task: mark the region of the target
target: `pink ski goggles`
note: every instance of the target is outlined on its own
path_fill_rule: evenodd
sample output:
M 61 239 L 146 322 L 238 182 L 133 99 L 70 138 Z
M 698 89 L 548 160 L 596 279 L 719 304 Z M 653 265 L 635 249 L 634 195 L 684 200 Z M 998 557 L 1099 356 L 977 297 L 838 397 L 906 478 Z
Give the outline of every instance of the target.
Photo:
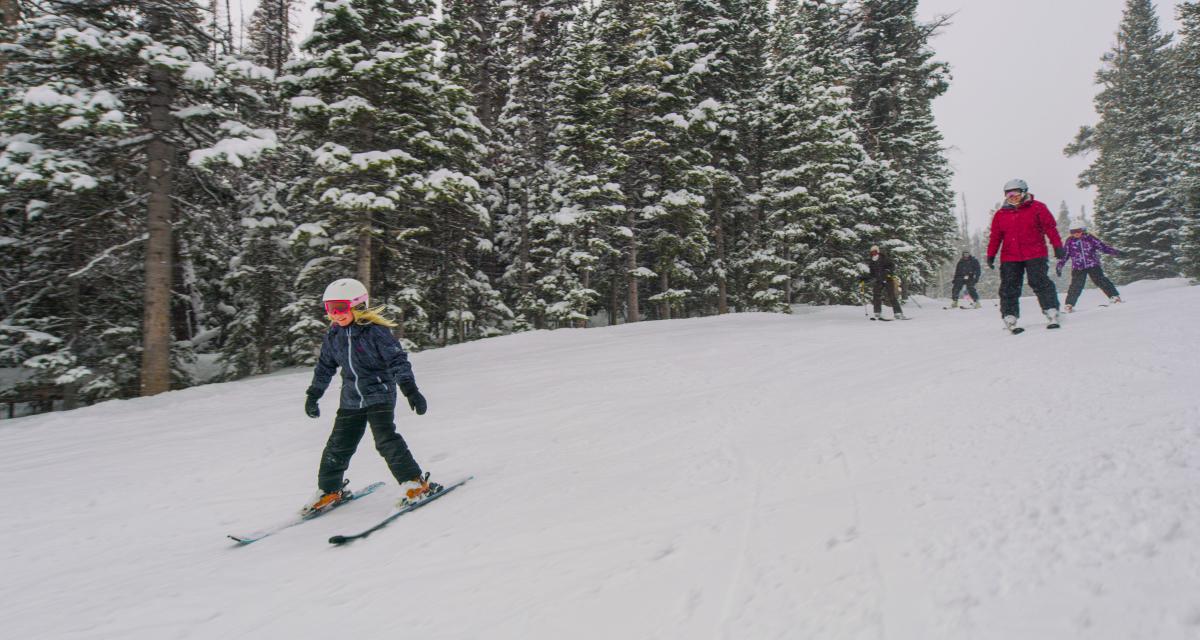
M 324 306 L 326 313 L 330 315 L 339 314 L 344 314 L 348 312 L 354 307 L 367 301 L 367 296 L 364 295 L 350 300 L 330 300 L 324 301 Z

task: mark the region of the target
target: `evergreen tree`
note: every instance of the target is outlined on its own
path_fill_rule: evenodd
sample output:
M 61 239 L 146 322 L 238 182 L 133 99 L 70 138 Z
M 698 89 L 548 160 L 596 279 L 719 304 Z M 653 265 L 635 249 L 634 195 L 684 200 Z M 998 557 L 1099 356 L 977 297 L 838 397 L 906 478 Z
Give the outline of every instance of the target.
M 164 390 L 173 377 L 178 385 L 203 304 L 190 285 L 191 250 L 216 223 L 201 220 L 218 216 L 227 197 L 197 167 L 210 163 L 240 162 L 274 145 L 274 134 L 239 123 L 239 114 L 258 108 L 255 88 L 268 78 L 270 72 L 229 57 L 207 58 L 207 44 L 193 27 L 201 22 L 195 6 L 164 2 L 112 1 L 44 3 L 15 29 L 0 90 L 0 209 L 13 250 L 3 252 L 5 361 L 36 371 L 31 383 L 60 387 L 69 404 Z
M 869 182 L 867 155 L 857 139 L 850 98 L 845 91 L 849 70 L 845 67 L 846 29 L 840 3 L 815 0 L 780 2 L 774 46 L 777 56 L 771 71 L 768 92 L 771 156 L 765 178 L 766 208 L 777 238 L 788 289 L 779 301 L 785 304 L 798 299 L 808 302 L 852 302 L 856 293 L 863 240 L 860 222 L 877 218 L 876 206 L 867 190 Z
M 247 53 L 249 58 L 258 64 L 270 69 L 278 75 L 282 74 L 285 65 L 293 56 L 296 26 L 292 19 L 298 0 L 260 0 L 250 18 L 247 28 Z
M 1178 15 L 1181 25 L 1180 40 L 1173 54 L 1173 69 L 1172 104 L 1176 130 L 1181 138 L 1175 143 L 1175 199 L 1179 204 L 1182 221 L 1177 253 L 1185 274 L 1195 279 L 1200 279 L 1200 106 L 1195 98 L 1200 94 L 1200 2 L 1186 2 L 1178 6 Z
M 557 278 L 556 295 L 548 295 L 547 308 L 550 316 L 584 327 L 601 300 L 605 300 L 609 323 L 615 324 L 620 304 L 616 299 L 620 289 L 616 284 L 622 239 L 617 229 L 624 213 L 622 193 L 617 183 L 622 155 L 617 147 L 615 123 L 609 95 L 605 89 L 603 44 L 597 36 L 597 24 L 595 11 L 582 7 L 570 29 L 554 81 L 554 191 L 562 206 L 554 216 L 557 248 L 551 276 Z
M 864 222 L 877 227 L 876 242 L 889 248 L 908 287 L 920 288 L 939 263 L 953 254 L 954 226 L 950 184 L 951 172 L 932 114 L 932 101 L 948 89 L 948 74 L 945 64 L 935 61 L 928 43 L 938 25 L 921 25 L 916 19 L 917 0 L 862 0 L 857 7 L 853 41 L 855 46 L 852 92 L 857 119 L 861 128 L 859 136 L 870 157 L 879 163 L 868 190 L 880 208 L 879 220 Z
M 410 344 L 441 344 L 491 333 L 505 312 L 479 267 L 478 251 L 488 248 L 489 220 L 475 176 L 483 153 L 482 129 L 464 88 L 454 82 L 436 56 L 446 24 L 435 23 L 431 1 L 350 0 L 320 2 L 313 34 L 301 47 L 310 57 L 293 62 L 283 80 L 296 122 L 296 137 L 312 150 L 313 166 L 298 188 L 306 216 L 294 237 L 309 255 L 296 283 L 302 289 L 293 308 L 302 315 L 320 307 L 316 296 L 327 281 L 354 273 L 391 312 L 404 320 L 403 331 Z M 302 331 L 295 338 L 312 344 L 313 336 Z
M 1080 186 L 1095 186 L 1098 191 L 1095 207 L 1096 222 L 1106 241 L 1124 252 L 1113 259 L 1113 272 L 1118 281 L 1177 276 L 1179 271 L 1173 251 L 1180 222 L 1179 209 L 1171 184 L 1173 150 L 1178 143 L 1167 103 L 1170 95 L 1167 59 L 1170 36 L 1160 32 L 1156 13 L 1150 0 L 1127 0 L 1115 47 L 1103 56 L 1103 66 L 1095 78 L 1101 89 L 1094 101 L 1101 120 L 1093 127 L 1083 127 L 1066 151 L 1070 155 L 1092 152 L 1095 159 L 1081 175 Z
M 556 256 L 558 236 L 553 216 L 560 206 L 553 194 L 551 86 L 566 34 L 566 26 L 574 14 L 577 0 L 522 0 L 511 4 L 503 29 L 509 58 L 512 62 L 508 77 L 507 97 L 496 124 L 494 163 L 498 190 L 495 213 L 497 246 L 505 268 L 502 278 L 517 317 L 515 323 L 516 328 L 544 327 L 550 300 L 558 297 L 558 276 L 549 274 Z

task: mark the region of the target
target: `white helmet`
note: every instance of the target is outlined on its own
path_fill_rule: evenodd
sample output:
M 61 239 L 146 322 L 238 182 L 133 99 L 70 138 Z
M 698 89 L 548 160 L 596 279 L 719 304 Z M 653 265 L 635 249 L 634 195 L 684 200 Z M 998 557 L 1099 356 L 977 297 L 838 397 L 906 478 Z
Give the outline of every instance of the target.
M 1003 190 L 1005 192 L 1013 190 L 1019 190 L 1024 192 L 1028 192 L 1028 185 L 1023 179 L 1015 178 L 1005 183 Z
M 343 278 L 330 283 L 325 290 L 322 298 L 323 302 L 334 301 L 349 301 L 352 308 L 360 304 L 367 305 L 369 297 L 367 289 L 360 281 L 350 278 Z
M 1073 218 L 1069 223 L 1068 230 L 1072 231 L 1075 230 L 1087 230 L 1087 225 L 1082 218 Z

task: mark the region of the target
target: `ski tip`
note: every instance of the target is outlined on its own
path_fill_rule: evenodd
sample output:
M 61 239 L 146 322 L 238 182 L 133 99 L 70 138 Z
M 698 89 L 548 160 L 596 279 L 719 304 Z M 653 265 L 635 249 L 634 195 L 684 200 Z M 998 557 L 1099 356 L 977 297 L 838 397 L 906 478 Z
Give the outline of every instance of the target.
M 328 542 L 335 545 L 342 545 L 349 541 L 347 537 L 343 535 L 336 535 L 329 538 Z

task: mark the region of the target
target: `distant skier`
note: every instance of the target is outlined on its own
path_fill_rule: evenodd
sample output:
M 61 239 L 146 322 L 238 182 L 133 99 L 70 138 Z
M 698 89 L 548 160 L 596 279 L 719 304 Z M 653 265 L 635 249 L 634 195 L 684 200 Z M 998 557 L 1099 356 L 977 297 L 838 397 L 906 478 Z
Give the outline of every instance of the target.
M 882 306 L 881 295 L 885 293 L 889 303 L 894 313 L 894 318 L 901 320 L 907 319 L 904 315 L 896 294 L 894 283 L 896 277 L 894 273 L 894 263 L 888 255 L 876 245 L 870 248 L 870 256 L 867 262 L 868 273 L 859 277 L 860 283 L 872 282 L 872 301 L 875 320 L 883 319 L 881 313 Z
M 953 282 L 951 308 L 958 308 L 958 299 L 964 285 L 968 295 L 973 301 L 973 308 L 980 308 L 979 296 L 974 284 L 981 278 L 981 266 L 979 262 L 968 250 L 964 250 L 959 261 L 956 266 Z
M 1057 328 L 1059 320 L 1059 305 L 1055 284 L 1048 276 L 1048 256 L 1045 242 L 1047 237 L 1054 248 L 1055 257 L 1061 258 L 1065 255 L 1054 217 L 1043 203 L 1034 199 L 1023 179 L 1013 179 L 1004 185 L 1005 203 L 993 215 L 987 252 L 987 262 L 990 269 L 994 269 L 995 258 L 1002 245 L 1001 260 L 1000 311 L 1006 327 L 1011 331 L 1015 329 L 1020 313 L 1019 302 L 1026 274 L 1030 285 L 1036 294 L 1041 308 L 1049 323 L 1048 328 Z
M 1061 276 L 1064 265 L 1070 258 L 1072 269 L 1072 276 L 1066 300 L 1065 309 L 1068 313 L 1072 312 L 1084 288 L 1086 279 L 1090 276 L 1094 284 L 1102 290 L 1109 298 L 1111 303 L 1120 303 L 1119 291 L 1105 275 L 1101 266 L 1100 252 L 1118 256 L 1118 251 L 1088 233 L 1086 223 L 1081 219 L 1073 219 L 1069 227 L 1070 236 L 1064 244 L 1065 254 L 1058 259 L 1056 266 L 1056 274 Z
M 339 409 L 321 459 L 318 474 L 318 492 L 301 510 L 302 514 L 323 510 L 347 498 L 343 476 L 369 423 L 376 447 L 402 488 L 401 504 L 419 500 L 428 493 L 440 491 L 440 485 L 428 482 L 428 474 L 423 474 L 403 438 L 397 433 L 394 421 L 397 385 L 406 398 L 411 409 L 419 415 L 426 414 L 427 402 L 418 389 L 405 351 L 389 329 L 396 324 L 381 316 L 378 308 L 368 308 L 368 291 L 361 282 L 346 277 L 329 284 L 323 295 L 324 308 L 331 325 L 324 338 L 311 383 L 306 392 L 305 412 L 312 419 L 320 416 L 318 401 L 328 387 L 335 372 L 340 368 L 342 379 Z

